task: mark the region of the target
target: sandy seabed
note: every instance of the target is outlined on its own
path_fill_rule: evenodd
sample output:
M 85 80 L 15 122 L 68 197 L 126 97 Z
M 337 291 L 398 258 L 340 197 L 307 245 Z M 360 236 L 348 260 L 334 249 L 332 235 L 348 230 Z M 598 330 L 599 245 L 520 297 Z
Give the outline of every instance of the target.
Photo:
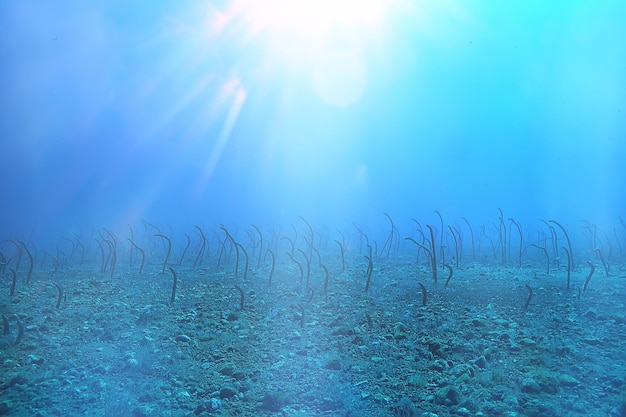
M 370 289 L 365 292 L 368 263 L 363 254 L 348 254 L 344 272 L 337 254 L 325 255 L 329 276 L 325 293 L 325 271 L 312 261 L 308 288 L 305 273 L 285 255 L 278 257 L 270 286 L 268 265 L 252 257 L 246 278 L 241 264 L 236 274 L 233 258 L 216 268 L 216 259 L 208 258 L 199 265 L 172 265 L 178 278 L 175 299 L 171 301 L 173 276 L 156 261 L 147 264 L 140 276 L 137 260 L 120 259 L 113 274 L 94 260 L 62 266 L 53 273 L 35 270 L 28 285 L 19 273 L 13 297 L 9 295 L 12 275 L 4 270 L 0 301 L 5 326 L 0 344 L 0 415 L 17 416 L 509 416 L 626 416 L 626 266 L 613 264 L 610 277 L 599 266 L 584 293 L 582 288 L 589 266 L 581 262 L 572 273 L 572 288 L 566 289 L 566 272 L 563 268 L 546 273 L 545 264 L 526 262 L 523 268 L 497 266 L 495 260 L 464 262 L 445 286 L 448 270 L 441 268 L 437 285 L 427 264 L 408 255 L 374 256 Z M 419 282 L 427 289 L 426 305 Z

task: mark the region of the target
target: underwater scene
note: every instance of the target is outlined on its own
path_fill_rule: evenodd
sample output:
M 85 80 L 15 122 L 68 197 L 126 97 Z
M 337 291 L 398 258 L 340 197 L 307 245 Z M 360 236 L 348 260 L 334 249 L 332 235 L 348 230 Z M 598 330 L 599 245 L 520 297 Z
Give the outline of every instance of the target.
M 44 2 L 25 0 L 0 3 L 0 316 L 0 416 L 214 417 L 386 417 L 626 417 L 626 1 L 295 0 L 75 1 Z

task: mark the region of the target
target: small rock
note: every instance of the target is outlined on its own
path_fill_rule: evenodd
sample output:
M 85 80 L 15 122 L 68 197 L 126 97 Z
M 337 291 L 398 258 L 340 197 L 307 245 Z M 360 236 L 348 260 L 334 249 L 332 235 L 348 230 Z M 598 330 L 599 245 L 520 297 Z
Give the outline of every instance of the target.
M 220 399 L 228 399 L 233 397 L 236 395 L 236 391 L 234 388 L 226 386 L 226 387 L 221 388 L 219 393 Z
M 626 316 L 618 314 L 616 315 L 611 317 L 617 325 L 618 324 L 626 324 Z
M 365 344 L 365 341 L 363 337 L 361 336 L 356 336 L 352 341 L 352 343 L 356 345 L 361 346 Z
M 134 358 L 128 358 L 126 361 L 124 369 L 127 370 L 134 371 L 138 371 L 141 367 L 141 365 L 137 359 L 133 357 Z
M 461 394 L 459 390 L 452 386 L 448 386 L 438 390 L 435 394 L 435 398 L 434 399 L 436 404 L 446 405 L 448 406 L 453 405 L 457 405 L 461 400 Z
M 538 383 L 534 379 L 530 378 L 527 378 L 521 381 L 521 392 L 526 393 L 540 393 L 541 389 Z
M 569 387 L 574 387 L 580 385 L 580 381 L 577 380 L 577 379 L 570 375 L 566 374 L 559 374 L 558 377 L 559 385 Z
M 342 367 L 341 362 L 338 358 L 329 358 L 324 365 L 324 368 L 332 370 L 341 370 Z
M 503 327 L 508 328 L 509 326 L 509 321 L 504 319 L 495 319 L 494 322 L 497 325 L 499 325 Z
M 593 320 L 597 319 L 598 314 L 597 313 L 595 310 L 591 309 L 589 309 L 582 315 L 588 319 Z
M 511 338 L 509 334 L 507 333 L 503 333 L 498 336 L 498 337 L 501 341 L 505 342 L 509 342 Z
M 449 368 L 449 365 L 447 361 L 441 359 L 437 359 L 430 364 L 429 369 L 437 371 L 443 371 Z
M 279 412 L 283 407 L 284 402 L 283 397 L 276 393 L 266 393 L 263 398 L 260 408 L 268 411 L 275 412 Z
M 235 368 L 232 365 L 228 365 L 220 369 L 219 373 L 226 376 L 233 376 L 231 375 L 235 372 Z
M 221 400 L 216 398 L 211 398 L 211 399 L 208 405 L 208 409 L 211 411 L 214 411 L 220 408 L 221 408 L 222 404 Z
M 472 377 L 474 376 L 474 370 L 471 365 L 467 364 L 457 364 L 459 365 L 455 365 L 450 371 L 450 375 L 451 374 L 458 378 L 464 375 L 466 375 Z
M 510 351 L 513 352 L 520 352 L 521 350 L 521 349 L 520 345 L 515 344 L 511 344 L 511 346 L 509 348 Z
M 520 345 L 528 347 L 533 347 L 537 344 L 536 343 L 533 339 L 528 338 L 524 338 L 519 341 L 519 343 Z
M 396 340 L 404 340 L 408 339 L 408 334 L 404 332 L 396 332 L 395 334 L 394 332 L 393 338 Z
M 480 356 L 480 357 L 473 361 L 472 363 L 482 369 L 484 369 L 486 366 L 487 361 L 486 360 L 485 356 Z
M 399 322 L 394 325 L 394 332 L 407 332 L 408 330 L 407 326 L 404 323 L 400 322 Z
M 29 382 L 28 381 L 25 377 L 21 376 L 15 376 L 9 381 L 8 386 L 11 387 L 15 385 L 25 385 Z
M 601 344 L 602 342 L 600 339 L 592 337 L 587 337 L 589 338 L 584 338 L 583 341 L 584 342 L 590 345 L 595 346 Z
M 245 373 L 244 373 L 241 371 L 236 371 L 232 373 L 231 377 L 235 379 L 240 381 L 245 379 L 246 377 Z
M 482 319 L 476 318 L 472 320 L 471 323 L 474 327 L 486 327 L 487 325 L 487 323 Z
M 28 362 L 32 364 L 38 365 L 42 365 L 44 363 L 44 359 L 41 357 L 40 357 L 33 355 L 28 355 Z
M 175 339 L 176 342 L 182 342 L 187 343 L 191 342 L 191 338 L 188 336 L 184 334 L 182 334 L 175 337 Z

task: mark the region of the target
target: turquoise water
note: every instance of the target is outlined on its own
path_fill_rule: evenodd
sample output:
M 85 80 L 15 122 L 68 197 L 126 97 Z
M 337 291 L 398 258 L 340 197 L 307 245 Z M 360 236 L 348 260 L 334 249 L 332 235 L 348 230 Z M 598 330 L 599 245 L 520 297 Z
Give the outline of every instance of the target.
M 69 357 L 81 340 L 115 363 L 108 350 L 143 352 L 150 358 L 149 372 L 135 374 L 142 385 L 161 380 L 163 391 L 142 397 L 129 387 L 129 410 L 97 393 L 108 384 L 119 384 L 119 373 L 76 365 L 91 383 L 63 396 L 76 413 L 108 414 L 159 415 L 158 403 L 172 415 L 225 415 L 282 412 L 292 415 L 410 415 L 408 404 L 438 415 L 590 415 L 567 400 L 557 404 L 551 394 L 571 398 L 586 385 L 591 387 L 585 405 L 603 404 L 595 415 L 626 415 L 619 398 L 624 395 L 623 319 L 626 236 L 626 25 L 626 4 L 618 1 L 487 2 L 483 1 L 280 1 L 222 0 L 214 2 L 70 2 L 44 4 L 30 0 L 0 4 L 0 139 L 0 255 L 3 289 L 1 309 L 8 322 L 1 349 L 7 363 L 0 376 L 9 415 L 51 415 L 70 412 L 44 395 L 41 387 L 80 383 L 51 381 L 71 365 L 50 364 L 64 324 L 90 330 L 70 337 Z M 296 324 L 260 338 L 268 351 L 280 350 L 283 356 L 261 366 L 224 351 L 218 359 L 246 370 L 225 385 L 213 378 L 201 391 L 188 388 L 197 376 L 163 373 L 178 355 L 175 345 L 152 343 L 151 333 L 209 350 L 221 336 L 204 337 L 198 327 L 209 327 L 238 347 L 243 338 L 262 351 L 245 329 L 276 326 L 285 317 Z M 449 341 L 464 335 L 449 328 L 475 320 L 501 334 L 498 347 L 510 339 L 509 354 L 487 358 L 488 368 L 475 364 L 481 355 L 462 355 L 451 347 L 449 358 L 423 346 L 427 335 L 407 323 L 425 322 L 435 334 L 440 325 Z M 298 379 L 306 388 L 330 380 L 336 389 L 315 394 L 344 400 L 286 400 L 260 388 L 274 374 L 288 382 L 295 372 L 280 374 L 284 357 L 304 360 L 304 352 L 318 352 L 324 373 Z M 609 382 L 596 382 L 606 370 L 597 364 L 590 375 L 557 359 L 572 354 L 568 363 L 586 360 L 578 343 L 588 343 L 615 371 Z M 553 323 L 560 322 L 571 331 L 551 336 L 570 350 L 545 352 L 545 363 L 527 359 Z M 229 299 L 194 329 L 177 327 L 201 295 L 212 304 Z M 116 316 L 132 329 L 145 307 L 168 319 L 100 340 Z M 524 362 L 489 406 L 477 386 L 488 387 L 482 369 L 501 380 L 517 360 Z M 334 315 L 347 321 L 352 331 L 372 333 L 359 339 L 357 352 L 338 347 L 354 341 L 354 333 L 334 335 Z M 229 320 L 238 302 L 234 284 L 252 296 L 253 313 Z M 453 379 L 466 401 L 437 399 Z M 397 373 L 381 371 L 385 349 L 395 352 Z M 460 362 L 472 369 L 471 381 L 460 381 L 450 373 Z M 419 352 L 415 362 L 430 370 L 423 375 L 398 357 Z M 180 287 L 171 301 L 169 266 L 180 274 Z M 276 280 L 272 292 L 264 288 L 274 256 Z M 105 307 L 111 314 L 90 323 L 88 311 Z M 451 323 L 439 323 L 434 313 L 449 308 Z M 302 344 L 290 351 L 276 340 L 295 340 Z M 213 395 L 225 387 L 234 389 L 239 397 Z M 196 368 L 211 361 L 187 353 Z M 333 295 L 327 295 L 323 265 L 328 271 Z M 432 298 L 423 307 L 421 283 Z M 139 274 L 140 250 L 144 251 L 145 271 Z M 54 339 L 43 327 L 51 316 Z M 450 289 L 445 284 L 450 266 L 454 271 Z M 219 399 L 225 403 L 212 410 L 207 403 Z M 244 249 L 249 253 L 249 269 L 244 269 Z M 27 329 L 16 345 L 20 325 Z M 371 292 L 363 282 L 371 274 Z M 584 290 L 592 264 L 595 272 Z M 406 312 L 393 310 L 409 302 Z M 210 283 L 229 289 L 215 291 Z
M 586 219 L 610 227 L 622 213 L 624 190 L 621 169 L 625 161 L 624 128 L 625 66 L 621 2 L 562 2 L 496 5 L 482 2 L 444 4 L 394 1 L 353 14 L 340 10 L 335 20 L 317 18 L 320 28 L 287 6 L 284 19 L 273 7 L 261 14 L 250 2 L 221 2 L 213 4 L 159 5 L 146 2 L 132 6 L 106 2 L 60 6 L 24 2 L 2 5 L 3 49 L 2 192 L 10 202 L 3 207 L 7 233 L 22 233 L 35 227 L 61 229 L 79 224 L 109 225 L 144 219 L 188 226 L 201 222 L 246 223 L 290 219 L 301 215 L 319 223 L 378 222 L 385 211 L 403 219 L 432 215 L 434 209 L 456 218 L 466 216 L 481 222 L 492 221 L 499 207 L 512 216 L 532 222 L 539 218 Z

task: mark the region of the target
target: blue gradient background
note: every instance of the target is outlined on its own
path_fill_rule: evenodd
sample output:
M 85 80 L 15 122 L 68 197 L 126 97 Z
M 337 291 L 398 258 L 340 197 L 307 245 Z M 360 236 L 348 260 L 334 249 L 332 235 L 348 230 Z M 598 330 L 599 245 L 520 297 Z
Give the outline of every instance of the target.
M 243 17 L 227 14 L 232 2 L 9 1 L 0 4 L 0 84 L 0 160 L 1 226 L 7 236 L 22 235 L 36 227 L 37 234 L 55 236 L 82 223 L 105 227 L 143 219 L 177 228 L 195 224 L 292 222 L 303 216 L 316 224 L 332 226 L 357 221 L 371 228 L 389 229 L 383 211 L 406 224 L 412 217 L 433 219 L 435 209 L 450 218 L 468 217 L 472 222 L 496 222 L 499 206 L 509 216 L 533 223 L 551 217 L 571 225 L 584 218 L 600 224 L 617 224 L 626 204 L 626 1 L 485 1 L 413 2 L 412 13 L 391 6 L 377 31 L 366 30 L 349 45 L 364 65 L 366 83 L 359 99 L 346 107 L 325 102 L 313 88 L 311 63 L 292 50 L 282 53 L 268 31 L 254 29 Z

